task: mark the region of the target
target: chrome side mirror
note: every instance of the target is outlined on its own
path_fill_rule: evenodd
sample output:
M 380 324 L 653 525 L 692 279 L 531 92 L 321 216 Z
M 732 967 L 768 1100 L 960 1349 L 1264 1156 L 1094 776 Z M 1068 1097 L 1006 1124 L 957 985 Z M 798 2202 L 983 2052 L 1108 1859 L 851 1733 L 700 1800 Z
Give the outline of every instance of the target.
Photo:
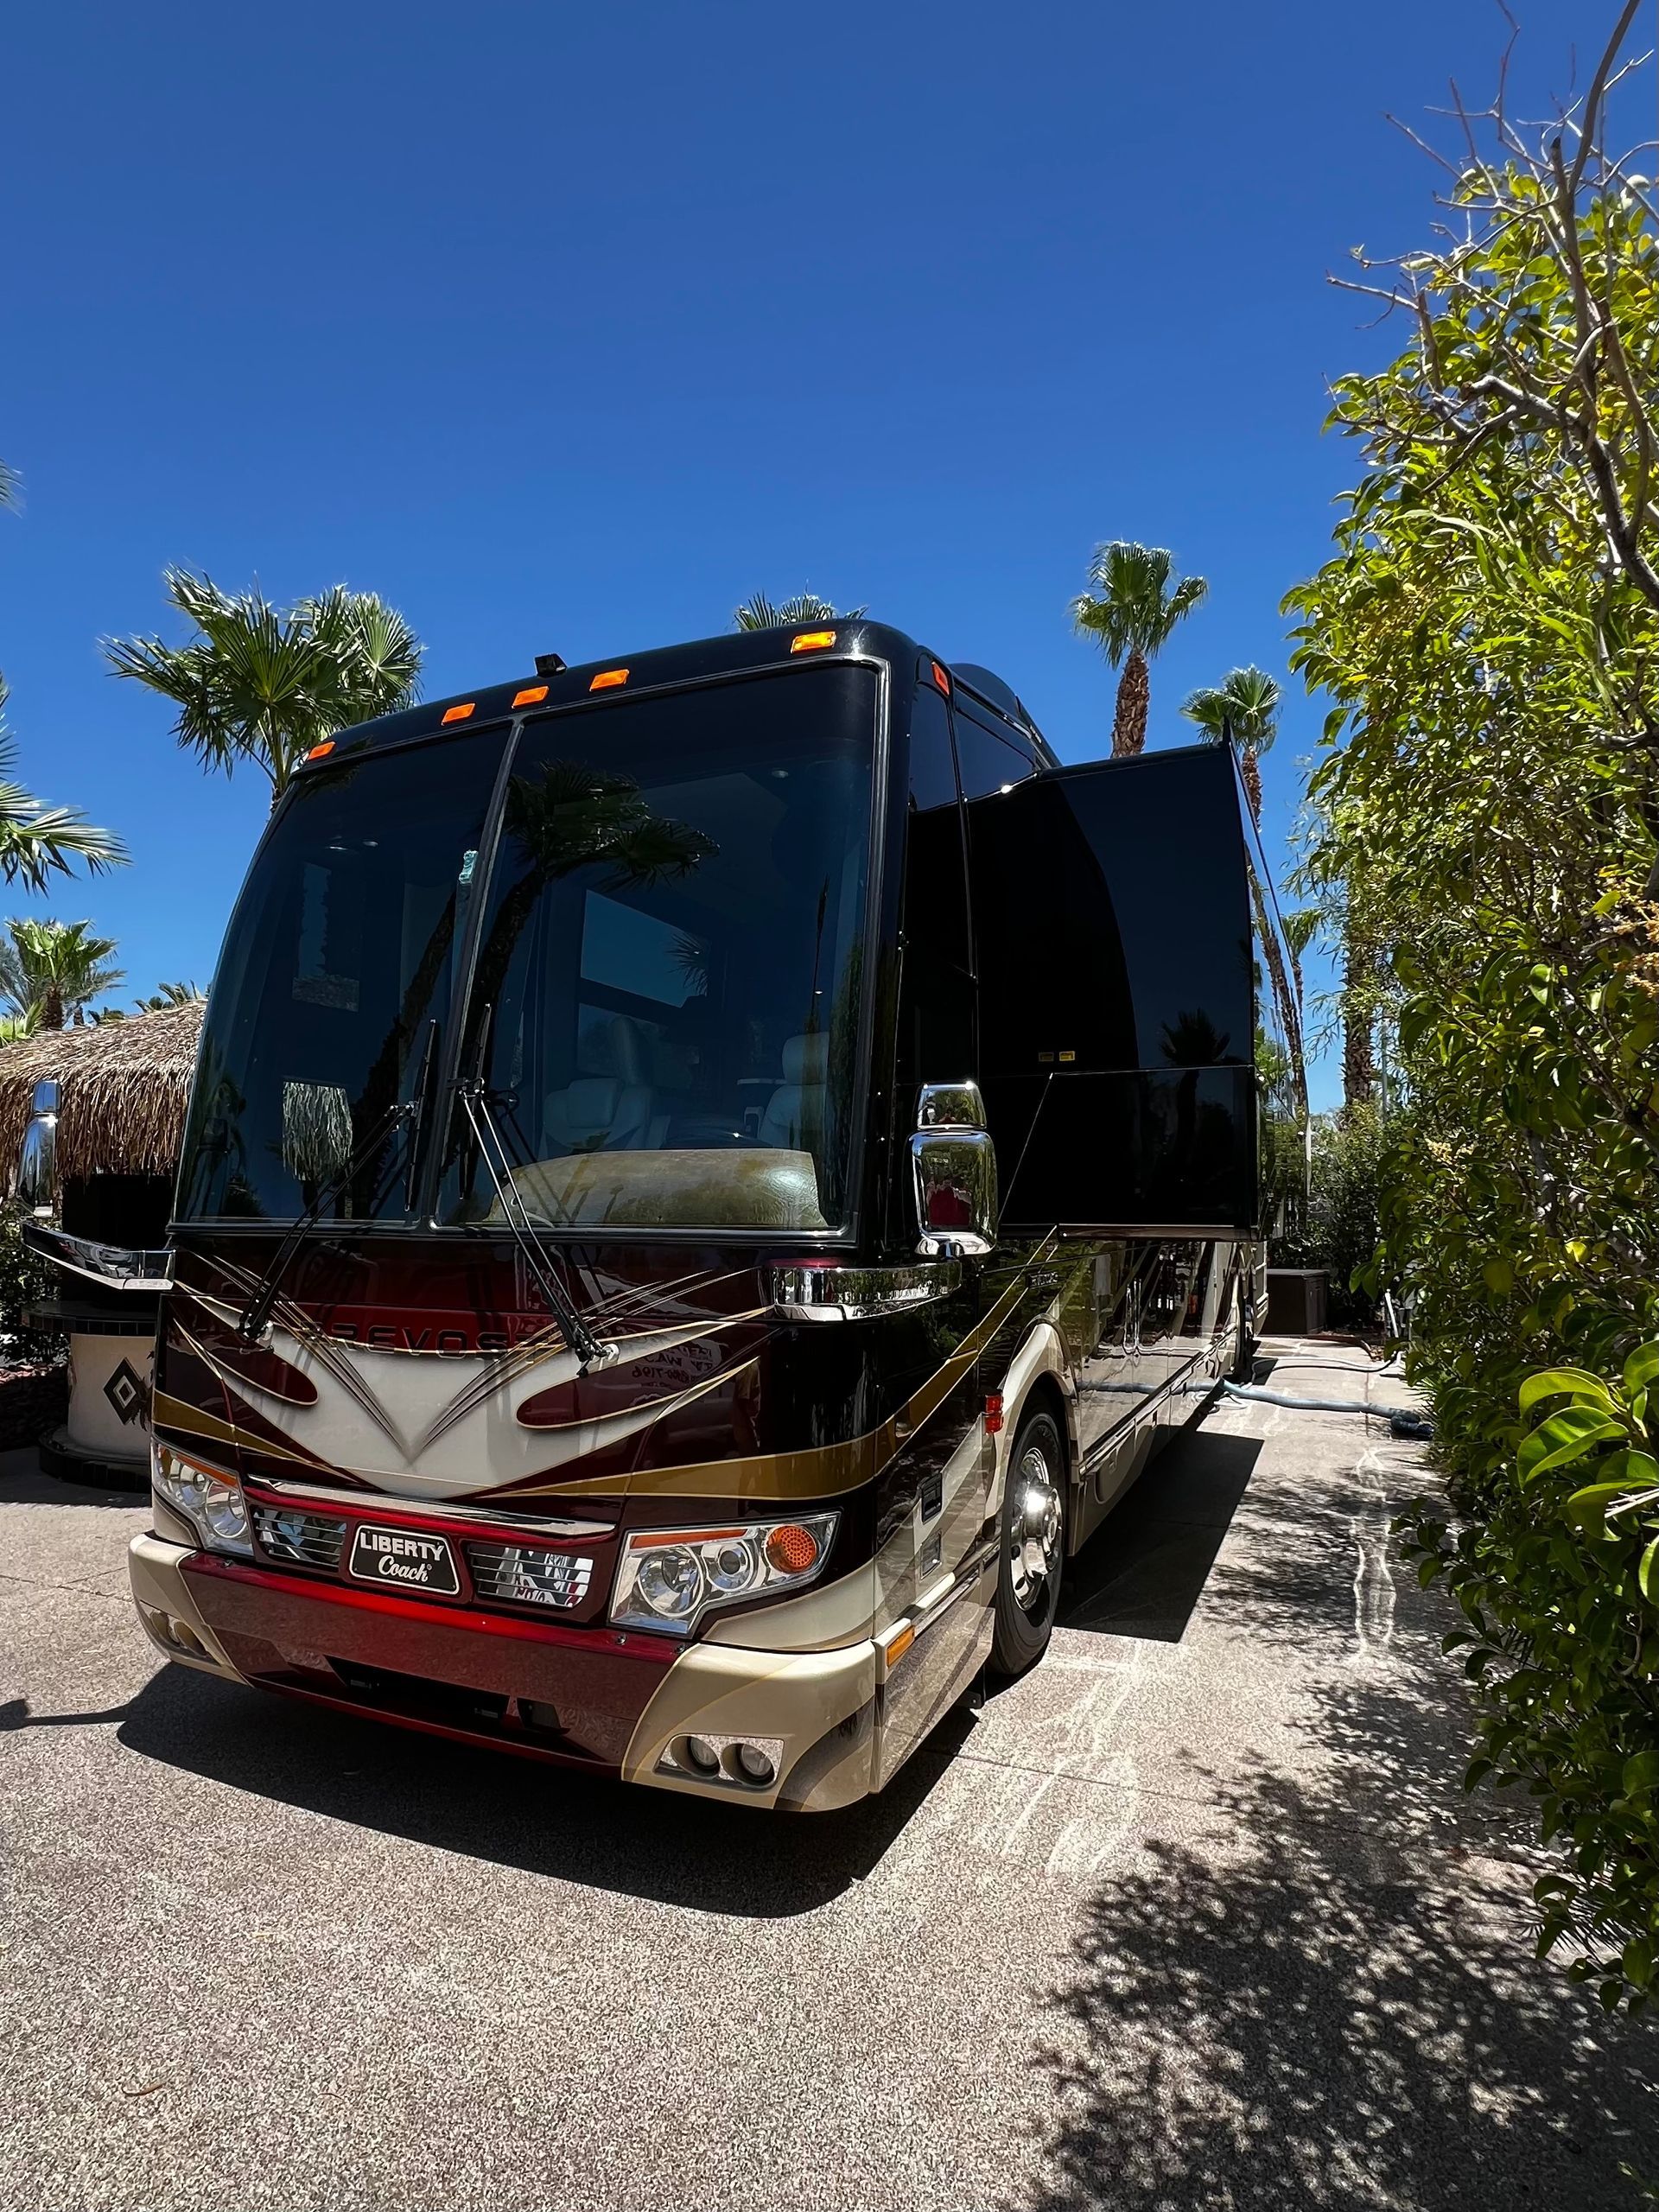
M 995 1147 L 986 1127 L 983 1103 L 976 1083 L 924 1085 L 920 1092 L 911 1153 L 919 1254 L 936 1258 L 982 1257 L 995 1248 L 997 1217 L 997 1184 Z
M 23 1208 L 39 1219 L 54 1219 L 57 1208 L 56 1143 L 60 1087 L 55 1078 L 41 1078 L 35 1087 L 30 1116 L 21 1144 L 16 1178 L 16 1196 Z

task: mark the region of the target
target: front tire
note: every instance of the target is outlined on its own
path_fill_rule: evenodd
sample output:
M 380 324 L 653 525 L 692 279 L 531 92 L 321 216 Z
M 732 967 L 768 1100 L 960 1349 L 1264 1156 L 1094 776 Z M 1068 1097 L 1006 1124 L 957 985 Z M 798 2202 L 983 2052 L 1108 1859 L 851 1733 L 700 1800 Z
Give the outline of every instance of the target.
M 1038 1409 L 1023 1419 L 1009 1455 L 1000 1525 L 998 1581 L 994 1605 L 994 1636 L 989 1663 L 993 1671 L 1006 1677 L 1021 1674 L 1034 1663 L 1047 1646 L 1058 1608 L 1060 1577 L 1065 1552 L 1066 1459 L 1058 1425 L 1050 1413 Z

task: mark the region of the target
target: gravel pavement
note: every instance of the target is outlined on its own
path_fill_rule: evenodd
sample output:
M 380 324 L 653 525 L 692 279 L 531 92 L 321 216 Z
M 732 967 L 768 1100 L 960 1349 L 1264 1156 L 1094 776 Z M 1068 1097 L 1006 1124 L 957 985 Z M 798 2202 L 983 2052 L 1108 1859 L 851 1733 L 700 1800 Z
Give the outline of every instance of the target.
M 1620 2163 L 1659 2174 L 1658 2046 L 1646 2024 L 1611 2023 L 1529 1948 L 1529 1885 L 1538 1869 L 1522 1807 L 1460 1791 L 1467 1719 L 1457 1665 L 1438 1651 L 1447 1610 L 1390 1552 L 1390 1513 L 1427 1480 L 1420 1453 L 1359 1408 L 1402 1395 L 1354 1350 L 1275 1344 L 1272 1388 L 1354 1402 L 1337 1414 L 1227 1400 L 1167 1450 L 1079 1562 L 1049 1656 L 1029 1677 L 952 1719 L 885 1796 L 843 1815 L 775 1820 L 615 1787 L 310 1711 L 156 1663 L 130 1613 L 124 1548 L 143 1509 L 42 1479 L 22 1453 L 0 1458 L 0 2212 L 302 2212 L 812 2207 L 812 2212 L 1312 2208 L 1635 2208 Z

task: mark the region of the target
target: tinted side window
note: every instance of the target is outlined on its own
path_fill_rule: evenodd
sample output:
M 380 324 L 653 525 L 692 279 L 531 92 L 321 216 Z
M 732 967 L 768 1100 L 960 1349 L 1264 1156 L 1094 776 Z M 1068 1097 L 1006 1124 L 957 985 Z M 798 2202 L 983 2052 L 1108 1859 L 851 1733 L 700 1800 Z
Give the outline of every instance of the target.
M 967 913 L 964 841 L 948 709 L 942 696 L 929 684 L 921 684 L 912 701 L 905 900 L 905 938 L 896 1067 L 901 1126 L 911 1128 L 918 1084 L 958 1079 L 975 1065 L 974 999 Z
M 910 947 L 923 947 L 967 970 L 970 965 L 968 946 L 963 842 L 949 715 L 944 698 L 930 686 L 920 686 L 915 696 L 912 717 L 908 850 L 906 866 L 906 935 Z
M 1035 758 L 1008 725 L 1000 734 L 959 700 L 954 715 L 963 799 L 973 800 L 1027 780 L 1036 772 Z

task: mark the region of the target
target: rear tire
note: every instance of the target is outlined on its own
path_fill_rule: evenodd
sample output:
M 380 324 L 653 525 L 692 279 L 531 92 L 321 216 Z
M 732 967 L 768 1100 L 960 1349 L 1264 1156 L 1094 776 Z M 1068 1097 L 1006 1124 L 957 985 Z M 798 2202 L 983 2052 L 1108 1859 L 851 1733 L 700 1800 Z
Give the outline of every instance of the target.
M 1020 1426 L 1008 1459 L 999 1533 L 999 1567 L 994 1608 L 994 1636 L 989 1663 L 993 1672 L 1009 1677 L 1024 1672 L 1039 1658 L 1049 1642 L 1058 1609 L 1065 1546 L 1067 1464 L 1058 1425 L 1051 1413 L 1041 1409 L 1027 1414 Z

